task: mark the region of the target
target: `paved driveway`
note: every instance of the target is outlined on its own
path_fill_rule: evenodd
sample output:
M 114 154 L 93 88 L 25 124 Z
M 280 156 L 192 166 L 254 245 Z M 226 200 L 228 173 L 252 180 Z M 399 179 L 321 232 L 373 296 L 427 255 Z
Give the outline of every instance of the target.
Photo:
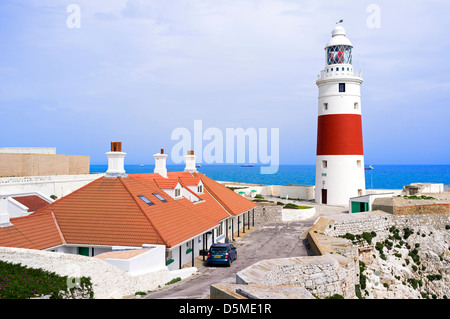
M 268 223 L 256 226 L 239 238 L 233 243 L 237 249 L 238 254 L 238 258 L 232 263 L 231 267 L 221 266 L 208 267 L 203 264 L 201 257 L 198 258 L 195 265 L 198 269 L 199 273 L 176 284 L 170 285 L 148 294 L 144 298 L 187 298 L 191 299 L 208 297 L 210 290 L 210 285 L 221 282 L 235 283 L 237 272 L 263 259 L 292 257 L 297 256 L 307 256 L 308 254 L 303 234 L 312 226 L 313 221 L 307 222 L 273 223 Z
M 307 230 L 311 227 L 316 219 L 320 216 L 325 216 L 347 214 L 348 208 L 333 206 L 322 205 L 310 202 L 301 202 L 288 200 L 299 205 L 303 204 L 316 207 L 316 215 L 307 220 L 295 222 L 277 223 L 265 223 L 256 225 L 236 240 L 233 244 L 237 249 L 238 254 L 238 258 L 232 263 L 231 267 L 220 266 L 214 267 L 209 267 L 205 266 L 200 257 L 196 259 L 195 265 L 198 269 L 198 274 L 192 276 L 177 283 L 161 288 L 154 292 L 148 293 L 144 298 L 152 299 L 171 298 L 169 299 L 188 298 L 188 299 L 203 298 L 209 296 L 211 284 L 220 283 L 236 283 L 236 273 L 263 259 L 282 258 L 304 256 L 308 256 L 307 244 L 305 239 Z

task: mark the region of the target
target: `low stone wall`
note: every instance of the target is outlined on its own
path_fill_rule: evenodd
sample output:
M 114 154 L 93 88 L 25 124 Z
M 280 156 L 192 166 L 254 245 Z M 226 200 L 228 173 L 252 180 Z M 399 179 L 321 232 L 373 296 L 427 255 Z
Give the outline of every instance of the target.
M 302 257 L 266 260 L 261 261 L 248 268 L 241 271 L 236 274 L 237 284 L 253 284 L 269 286 L 295 286 L 304 288 L 320 298 L 324 298 L 338 293 L 346 298 L 354 298 L 355 270 L 354 264 L 350 259 L 340 255 L 328 255 L 313 257 Z
M 259 205 L 254 208 L 255 218 L 255 224 L 270 222 L 282 222 L 282 207 L 284 206 L 278 205 L 257 204 Z
M 347 234 L 345 233 L 358 234 L 369 231 L 373 231 L 382 236 L 387 235 L 387 229 L 394 226 L 400 229 L 408 227 L 429 226 L 438 229 L 444 229 L 446 225 L 450 225 L 450 214 L 437 214 L 403 215 L 393 215 L 379 211 L 363 213 L 357 214 L 357 218 L 352 218 L 342 220 L 332 221 L 323 231 L 325 235 L 338 237 Z M 351 216 L 355 217 L 356 215 Z
M 78 255 L 61 253 L 26 249 L 0 247 L 0 260 L 11 263 L 18 264 L 32 268 L 48 270 L 62 276 L 76 277 L 90 277 L 93 285 L 94 299 L 115 299 L 134 294 L 139 291 L 147 291 L 156 289 L 159 286 L 163 286 L 172 279 L 178 277 L 185 278 L 198 270 L 194 267 L 172 272 L 166 268 L 161 270 L 144 274 L 134 276 L 104 261 L 95 258 Z
M 406 215 L 429 214 L 450 214 L 450 204 L 448 198 L 449 197 L 448 193 L 443 193 L 439 194 L 429 194 L 437 199 L 431 200 L 425 200 L 423 199 L 419 200 L 400 197 L 376 198 L 371 206 L 373 211 L 380 210 L 395 215 Z

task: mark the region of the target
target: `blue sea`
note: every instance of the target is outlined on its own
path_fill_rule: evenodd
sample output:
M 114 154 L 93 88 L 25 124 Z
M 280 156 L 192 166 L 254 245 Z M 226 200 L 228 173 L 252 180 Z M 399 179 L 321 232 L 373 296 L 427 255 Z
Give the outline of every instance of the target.
M 264 175 L 260 173 L 260 168 L 257 164 L 253 167 L 242 167 L 239 165 L 213 165 L 203 164 L 198 171 L 215 180 L 222 181 L 239 182 L 272 185 L 286 185 L 290 184 L 307 185 L 315 185 L 315 165 L 281 165 L 277 173 L 272 175 Z M 443 183 L 446 185 L 450 185 L 450 165 L 373 165 L 374 169 L 365 171 L 366 177 L 366 189 L 401 189 L 406 185 L 413 183 Z M 153 173 L 154 165 L 125 165 L 125 169 L 128 174 L 149 173 Z M 107 165 L 91 165 L 91 173 L 104 173 L 107 169 Z M 167 165 L 168 172 L 183 171 L 185 166 L 183 165 Z

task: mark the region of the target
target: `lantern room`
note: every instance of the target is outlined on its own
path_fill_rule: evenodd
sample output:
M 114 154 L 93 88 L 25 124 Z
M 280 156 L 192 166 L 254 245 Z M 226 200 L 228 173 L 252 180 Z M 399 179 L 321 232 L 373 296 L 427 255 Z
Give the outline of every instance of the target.
M 327 65 L 344 64 L 352 64 L 352 52 L 353 46 L 349 39 L 346 36 L 345 29 L 341 26 L 337 25 L 332 32 L 332 37 L 329 41 L 325 49 L 326 53 L 326 57 Z

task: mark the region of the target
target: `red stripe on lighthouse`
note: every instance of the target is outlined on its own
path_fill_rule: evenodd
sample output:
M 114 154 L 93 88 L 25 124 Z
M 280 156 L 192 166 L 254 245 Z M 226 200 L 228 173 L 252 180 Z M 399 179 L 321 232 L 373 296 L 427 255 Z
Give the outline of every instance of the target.
M 330 115 L 323 115 L 318 117 L 317 155 L 363 155 L 362 121 L 361 115 L 351 114 L 334 114 Z

